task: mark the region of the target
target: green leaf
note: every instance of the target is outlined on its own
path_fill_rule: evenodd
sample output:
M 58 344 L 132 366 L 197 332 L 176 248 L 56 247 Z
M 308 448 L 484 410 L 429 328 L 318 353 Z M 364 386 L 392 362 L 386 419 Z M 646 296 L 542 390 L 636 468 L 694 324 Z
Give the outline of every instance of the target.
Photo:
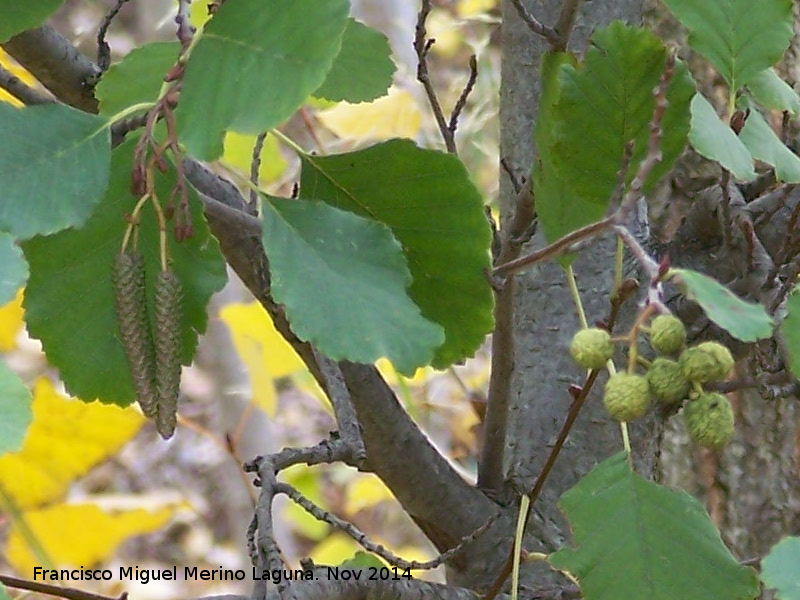
M 408 297 L 406 291 L 411 279 L 400 245 L 384 225 L 319 202 L 271 198 L 264 205 L 263 242 L 270 262 L 272 289 L 275 300 L 284 305 L 294 333 L 300 338 L 311 342 L 332 359 L 369 363 L 386 356 L 404 374 L 412 374 L 415 369 L 430 362 L 434 351 L 444 340 L 442 328 L 422 317 L 419 308 Z
M 228 129 L 243 133 L 259 133 L 273 128 L 289 117 L 322 83 L 340 49 L 343 34 L 348 22 L 349 1 L 345 0 L 239 0 L 222 4 L 200 35 L 187 64 L 179 107 L 176 113 L 181 139 L 191 155 L 206 160 L 217 158 L 223 151 L 223 132 Z
M 765 69 L 776 63 L 782 56 L 789 44 L 793 33 L 792 22 L 792 0 L 761 0 L 755 5 L 752 0 L 665 0 L 665 4 L 689 31 L 689 45 L 708 58 L 728 82 L 732 90 L 736 90 Z
M 577 549 L 565 548 L 551 555 L 548 561 L 556 568 L 569 571 L 577 578 L 584 598 L 588 600 L 709 600 L 723 598 L 730 600 L 750 600 L 758 594 L 759 587 L 754 571 L 739 564 L 724 545 L 717 530 L 698 501 L 683 491 L 679 492 L 643 479 L 631 471 L 624 452 L 605 460 L 562 496 L 560 503 L 573 528 Z
M 772 336 L 773 322 L 762 305 L 746 302 L 711 277 L 688 269 L 670 269 L 670 276 L 675 278 L 688 298 L 697 302 L 711 320 L 724 329 L 734 337 L 744 342 L 751 342 Z
M 777 590 L 777 600 L 800 600 L 800 580 L 797 569 L 800 564 L 800 537 L 786 537 L 772 548 L 768 555 L 761 561 L 761 579 L 765 586 Z
M 784 336 L 789 355 L 791 371 L 797 376 L 800 374 L 800 294 L 794 293 L 788 297 L 786 304 L 786 315 L 781 325 L 781 330 Z
M 409 293 L 411 298 L 422 310 L 422 316 L 444 327 L 446 341 L 437 351 L 433 363 L 435 368 L 443 368 L 472 355 L 492 328 L 493 295 L 484 274 L 490 267 L 489 246 L 491 237 L 480 194 L 470 180 L 465 168 L 457 157 L 436 151 L 421 149 L 409 140 L 391 140 L 359 151 L 324 157 L 306 155 L 302 157 L 301 197 L 318 200 L 385 224 L 402 245 L 413 280 Z
M 100 104 L 100 114 L 111 116 L 134 104 L 156 101 L 164 82 L 164 76 L 172 65 L 176 63 L 181 47 L 178 42 L 158 42 L 144 45 L 131 51 L 125 58 L 110 67 L 96 87 L 95 92 Z
M 0 421 L 0 455 L 20 449 L 29 425 L 32 420 L 31 393 L 17 375 L 10 370 L 4 361 L 0 359 L 0 413 L 4 417 Z
M 23 240 L 37 234 L 49 234 L 68 227 L 81 227 L 105 192 L 108 182 L 110 154 L 110 138 L 105 119 L 81 112 L 61 104 L 49 104 L 18 109 L 0 102 L 0 129 L 3 133 L 3 142 L 0 146 L 0 185 L 4 196 L 0 204 L 0 228 Z
M 352 103 L 370 101 L 386 94 L 391 83 L 396 67 L 391 58 L 391 48 L 387 39 L 383 34 L 351 18 L 342 38 L 342 46 L 324 82 L 314 93 L 315 97 L 335 101 L 346 101 Z
M 63 0 L 37 0 L 33 2 L 22 2 L 18 0 L 0 0 L 0 14 L 2 18 L 0 22 L 0 42 L 5 42 L 16 34 L 43 24 L 48 18 L 53 13 L 63 4 Z
M 796 92 L 791 86 L 778 76 L 774 69 L 769 68 L 756 75 L 747 82 L 747 87 L 755 100 L 768 109 L 772 110 L 789 111 L 793 116 L 797 116 L 800 111 L 800 98 Z
M 18 290 L 24 285 L 28 275 L 28 266 L 19 247 L 16 245 L 14 237 L 7 233 L 0 232 L 0 306 L 1 306 L 13 300 Z
M 556 138 L 556 123 L 555 109 L 560 96 L 560 86 L 559 75 L 561 66 L 570 63 L 571 55 L 564 53 L 545 53 L 542 58 L 541 70 L 542 91 L 540 96 L 539 113 L 535 127 L 535 141 L 538 152 L 532 173 L 534 194 L 537 199 L 536 210 L 546 238 L 550 242 L 555 241 L 568 233 L 600 218 L 604 215 L 607 205 L 607 198 L 598 202 L 583 199 L 572 192 L 567 183 L 559 174 L 553 161 L 553 148 Z M 567 254 L 558 258 L 563 267 L 568 265 L 574 260 L 575 254 Z
M 714 108 L 703 95 L 697 93 L 691 101 L 691 129 L 689 135 L 689 139 L 692 146 L 698 153 L 707 158 L 718 162 L 740 180 L 753 180 L 756 176 L 753 164 L 753 159 L 745 145 L 727 124 L 720 120 Z
M 665 69 L 667 50 L 651 32 L 615 21 L 607 27 L 596 31 L 582 65 L 575 67 L 568 65 L 561 68 L 561 92 L 555 110 L 555 134 L 550 151 L 552 159 L 562 178 L 583 201 L 606 207 L 617 186 L 626 146 L 633 139 L 634 149 L 627 175 L 628 182 L 632 179 L 646 153 L 654 107 L 653 91 Z M 689 129 L 689 102 L 695 87 L 684 64 L 677 61 L 674 74 L 667 91 L 668 105 L 663 121 L 661 147 L 663 157 L 645 183 L 648 188 L 670 170 L 673 162 L 684 150 Z
M 789 149 L 778 137 L 770 126 L 756 109 L 751 109 L 745 124 L 739 136 L 753 157 L 775 167 L 775 170 L 778 180 L 788 183 L 800 183 L 800 158 Z
M 111 268 L 114 257 L 119 252 L 126 227 L 126 215 L 131 213 L 136 203 L 129 190 L 132 155 L 136 140 L 134 136 L 114 151 L 109 191 L 84 227 L 45 237 L 36 237 L 22 245 L 31 270 L 24 303 L 29 334 L 41 340 L 50 364 L 58 368 L 69 392 L 87 401 L 95 399 L 124 406 L 133 401 L 134 395 L 126 359 L 120 341 L 112 295 Z M 182 364 L 189 364 L 195 352 L 198 334 L 205 331 L 207 321 L 206 306 L 211 295 L 223 287 L 226 279 L 225 265 L 215 240 L 208 231 L 199 200 L 190 191 L 190 205 L 194 230 L 194 236 L 178 245 L 170 237 L 169 248 L 173 269 L 182 282 L 184 288 L 182 346 Z M 146 258 L 148 297 L 152 299 L 154 278 L 159 268 L 159 234 L 152 207 L 147 206 L 143 211 L 138 244 Z M 168 198 L 175 181 L 174 169 L 155 174 L 156 192 L 160 198 Z

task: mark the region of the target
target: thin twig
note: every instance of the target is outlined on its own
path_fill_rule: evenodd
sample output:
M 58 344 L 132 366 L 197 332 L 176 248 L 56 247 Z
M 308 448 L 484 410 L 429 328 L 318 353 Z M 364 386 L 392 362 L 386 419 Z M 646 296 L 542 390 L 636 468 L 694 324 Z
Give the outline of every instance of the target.
M 627 176 L 633 156 L 633 139 L 624 144 L 620 168 L 617 173 L 617 177 L 615 189 L 610 202 L 611 205 L 621 204 L 626 185 Z
M 422 84 L 448 152 L 455 154 L 457 150 L 454 139 L 450 131 L 440 103 L 430 80 L 427 60 L 429 52 L 434 40 L 427 37 L 426 21 L 432 9 L 431 0 L 422 0 L 415 28 L 414 48 L 418 59 L 417 72 L 417 80 Z
M 339 431 L 340 438 L 350 452 L 345 462 L 352 465 L 361 466 L 366 458 L 366 451 L 359 427 L 357 414 L 341 370 L 336 362 L 314 349 L 314 356 L 325 383 L 326 392 L 332 404 Z
M 500 491 L 503 487 L 503 468 L 511 391 L 511 383 L 514 365 L 514 278 L 510 276 L 496 292 L 494 312 L 495 327 L 492 337 L 492 366 L 484 421 L 484 433 L 481 445 L 478 473 L 478 486 L 485 490 Z M 518 257 L 523 243 L 530 237 L 535 213 L 535 204 L 530 180 L 525 180 L 515 194 L 513 215 L 509 223 L 504 225 L 500 242 L 500 249 L 494 260 L 498 263 L 506 263 Z M 511 172 L 507 164 L 506 168 L 511 178 Z
M 539 262 L 557 257 L 569 251 L 572 246 L 578 243 L 598 236 L 610 230 L 615 222 L 615 217 L 611 216 L 580 228 L 571 232 L 549 245 L 519 258 L 497 266 L 493 270 L 493 274 L 501 274 L 508 276 Z
M 69 588 L 17 578 L 9 575 L 0 574 L 0 582 L 9 587 L 17 589 L 21 589 L 43 594 L 64 598 L 68 600 L 126 600 L 128 596 L 127 592 L 123 592 L 119 597 L 107 596 L 93 593 L 73 588 Z
M 250 201 L 251 207 L 253 210 L 257 206 L 258 196 L 257 190 L 259 182 L 259 174 L 261 163 L 261 156 L 264 144 L 267 136 L 267 132 L 262 132 L 257 137 L 252 150 L 250 170 L 250 180 L 254 187 L 250 191 Z
M 513 189 L 515 193 L 519 193 L 521 187 L 523 183 L 520 179 L 514 172 L 507 158 L 502 156 L 500 159 L 500 164 L 501 168 L 505 171 L 512 185 Z
M 568 44 L 574 25 L 578 9 L 582 0 L 565 0 L 562 5 L 562 9 L 556 24 L 555 28 L 558 38 L 557 42 L 551 44 L 551 48 L 553 52 L 562 52 L 566 51 Z
M 127 134 L 137 129 L 144 127 L 148 119 L 148 112 L 143 112 L 143 113 L 136 115 L 117 121 L 115 121 L 111 128 L 112 147 L 116 147 L 123 142 Z
M 654 92 L 654 109 L 650 124 L 650 134 L 648 143 L 647 154 L 640 164 L 636 174 L 616 214 L 617 223 L 625 223 L 629 213 L 642 195 L 642 190 L 647 179 L 654 168 L 661 161 L 662 155 L 660 148 L 660 144 L 662 136 L 662 121 L 667 108 L 667 89 L 674 73 L 675 55 L 671 50 L 667 56 L 665 69 Z
M 182 47 L 182 54 L 186 52 L 190 46 L 195 33 L 197 29 L 191 24 L 190 15 L 190 5 L 192 0 L 178 0 L 178 8 L 175 21 L 178 26 L 177 31 L 177 37 Z
M 555 443 L 547 458 L 545 463 L 530 492 L 527 494 L 530 500 L 525 518 L 526 527 L 533 507 L 540 494 L 549 475 L 563 447 L 565 441 L 595 381 L 601 370 L 596 369 L 591 371 L 579 393 L 575 396 Z M 505 581 L 512 571 L 514 553 L 512 549 L 502 569 L 489 590 L 484 596 L 482 600 L 493 600 L 501 590 Z
M 543 37 L 554 47 L 560 43 L 560 38 L 556 30 L 541 23 L 528 11 L 521 0 L 510 0 L 515 8 L 519 16 L 532 32 Z
M 257 568 L 270 571 L 279 570 L 284 566 L 274 534 L 272 509 L 273 501 L 279 485 L 274 467 L 269 460 L 263 460 L 258 470 L 258 476 L 261 489 L 255 511 L 256 528 Z M 266 596 L 266 582 L 256 581 L 251 597 L 255 600 L 263 600 Z M 289 582 L 282 580 L 276 583 L 279 594 L 282 599 Z
M 659 265 L 643 247 L 632 233 L 623 225 L 615 225 L 614 232 L 621 238 L 647 275 L 652 280 L 658 279 L 659 275 Z
M 467 100 L 475 85 L 477 79 L 478 71 L 477 60 L 476 55 L 472 54 L 469 60 L 469 75 L 468 80 L 459 97 L 451 113 L 448 128 L 451 138 L 455 139 L 456 132 L 460 115 L 466 105 Z
M 339 437 L 325 440 L 314 446 L 299 448 L 285 448 L 278 452 L 265 456 L 259 456 L 243 465 L 243 471 L 248 472 L 257 472 L 264 461 L 268 461 L 273 467 L 276 473 L 298 464 L 305 464 L 311 466 L 321 464 L 331 464 L 337 462 L 345 462 L 350 451 Z
M 115 4 L 106 14 L 100 24 L 97 35 L 97 43 L 98 47 L 97 54 L 97 65 L 103 73 L 108 70 L 111 63 L 111 49 L 109 45 L 106 41 L 107 32 L 112 22 L 120 11 L 123 5 L 130 0 L 117 0 Z
M 6 91 L 26 105 L 35 105 L 46 104 L 55 102 L 54 98 L 27 85 L 20 79 L 2 65 L 0 65 L 0 87 Z
M 348 535 L 368 551 L 373 553 L 384 559 L 388 563 L 401 569 L 428 570 L 436 568 L 457 554 L 486 531 L 497 519 L 501 513 L 500 511 L 491 516 L 486 522 L 469 535 L 462 538 L 459 544 L 443 553 L 434 559 L 423 562 L 406 560 L 394 554 L 381 545 L 371 541 L 368 536 L 355 526 L 318 506 L 293 487 L 284 483 L 278 483 L 275 488 L 276 493 L 283 493 L 315 518 L 332 526 Z

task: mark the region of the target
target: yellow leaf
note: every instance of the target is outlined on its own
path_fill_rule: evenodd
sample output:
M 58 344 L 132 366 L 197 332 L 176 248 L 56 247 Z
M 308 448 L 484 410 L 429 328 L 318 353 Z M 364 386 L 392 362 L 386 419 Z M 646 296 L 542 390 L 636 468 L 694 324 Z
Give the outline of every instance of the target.
M 457 14 L 461 17 L 469 17 L 479 15 L 487 12 L 495 7 L 498 1 L 494 0 L 460 0 L 457 5 Z
M 37 87 L 37 80 L 27 70 L 22 67 L 2 49 L 0 49 L 0 65 L 10 72 L 24 83 L 30 87 Z M 14 96 L 0 88 L 0 101 L 9 103 L 15 106 L 21 106 L 24 104 Z
M 16 347 L 16 338 L 23 324 L 23 310 L 22 305 L 23 295 L 23 291 L 19 290 L 14 300 L 0 307 L 0 352 L 10 351 Z
M 114 454 L 137 433 L 145 421 L 144 417 L 132 407 L 124 409 L 95 402 L 90 404 L 60 395 L 47 378 L 41 377 L 34 385 L 32 406 L 33 418 L 21 450 L 0 456 L 0 485 L 21 509 L 33 507 L 60 499 L 74 480 L 84 475 L 94 466 Z
M 337 101 L 333 101 L 321 98 L 317 98 L 312 96 L 306 100 L 305 105 L 311 108 L 318 109 L 325 109 L 330 108 L 337 105 L 338 103 Z
M 343 533 L 334 533 L 314 547 L 308 555 L 317 564 L 337 565 L 352 557 L 355 552 L 359 550 L 364 550 L 351 538 Z
M 308 539 L 318 541 L 325 537 L 329 531 L 329 525 L 315 518 L 296 503 L 289 501 L 284 512 L 284 516 L 292 525 L 295 530 Z M 320 507 L 325 507 L 319 484 L 319 472 L 310 470 L 305 466 L 298 465 L 282 472 L 282 477 L 307 498 Z
M 257 136 L 239 134 L 234 132 L 228 132 L 225 137 L 222 161 L 226 165 L 240 170 L 249 177 L 253 149 Z M 259 181 L 268 183 L 277 180 L 284 172 L 287 166 L 287 162 L 280 153 L 278 142 L 272 134 L 268 134 L 265 140 L 261 155 L 261 162 L 259 172 Z
M 419 547 L 410 545 L 405 545 L 393 550 L 394 553 L 409 562 L 426 562 L 434 559 L 437 556 Z M 421 570 L 410 570 L 413 578 L 429 579 L 431 571 Z
M 378 370 L 390 386 L 395 386 L 399 384 L 401 380 L 407 385 L 423 385 L 436 371 L 430 367 L 422 367 L 417 369 L 410 379 L 399 374 L 392 363 L 387 359 L 381 357 L 375 364 Z
M 31 531 L 55 566 L 90 567 L 108 559 L 120 543 L 132 536 L 153 532 L 168 522 L 174 513 L 174 507 L 165 507 L 153 512 L 141 509 L 107 513 L 94 504 L 59 505 L 40 510 L 29 511 L 24 514 L 25 523 Z M 34 566 L 42 566 L 34 556 L 16 526 L 11 529 L 6 550 L 7 556 L 12 565 L 21 573 L 32 574 Z
M 392 87 L 387 95 L 369 103 L 353 104 L 343 102 L 336 106 L 318 113 L 319 120 L 338 137 L 359 140 L 383 140 L 397 137 L 414 138 L 419 131 L 421 123 L 421 113 L 410 93 L 404 90 Z
M 296 373 L 292 378 L 292 382 L 297 389 L 314 397 L 319 401 L 321 406 L 332 415 L 333 411 L 328 398 L 311 373 L 307 370 Z
M 460 412 L 450 420 L 450 430 L 453 437 L 453 444 L 460 444 L 467 448 L 474 448 L 476 435 L 475 432 L 476 427 L 481 421 L 471 408 L 468 408 Z
M 346 497 L 344 505 L 344 509 L 347 514 L 352 516 L 361 510 L 375 506 L 382 502 L 395 499 L 391 492 L 386 486 L 377 476 L 365 473 L 359 475 L 355 480 L 347 486 Z
M 198 32 L 202 30 L 205 24 L 211 17 L 208 12 L 208 1 L 198 1 L 193 2 L 190 6 L 190 23 L 196 28 Z
M 220 318 L 229 328 L 236 350 L 246 367 L 250 377 L 254 402 L 270 416 L 274 416 L 276 407 L 276 395 L 273 379 L 290 375 L 304 368 L 304 363 L 275 328 L 269 316 L 260 304 L 254 302 L 246 304 L 229 304 L 220 311 Z
M 436 40 L 432 47 L 433 51 L 442 56 L 450 58 L 454 56 L 460 49 L 464 41 L 463 26 L 444 11 L 437 10 L 432 12 L 426 24 L 427 25 L 428 35 Z

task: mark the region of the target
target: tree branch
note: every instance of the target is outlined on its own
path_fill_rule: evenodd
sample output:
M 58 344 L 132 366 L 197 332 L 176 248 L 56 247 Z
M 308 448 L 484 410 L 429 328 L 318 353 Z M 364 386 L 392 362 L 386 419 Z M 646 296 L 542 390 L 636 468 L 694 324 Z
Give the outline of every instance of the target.
M 68 600 L 126 600 L 128 596 L 127 592 L 123 592 L 120 596 L 114 597 L 97 594 L 74 588 L 70 588 L 17 578 L 9 575 L 0 574 L 0 582 L 8 587 L 25 590 L 58 597 Z
M 314 353 L 317 365 L 324 380 L 329 397 L 333 406 L 341 440 L 348 450 L 347 463 L 357 466 L 361 466 L 366 458 L 366 452 L 361 434 L 357 416 L 350 393 L 346 386 L 342 372 L 338 364 L 314 348 Z
M 417 75 L 417 80 L 422 84 L 446 147 L 448 153 L 456 153 L 456 147 L 454 139 L 450 132 L 440 103 L 430 80 L 428 69 L 427 58 L 431 47 L 435 40 L 427 37 L 426 21 L 432 9 L 431 0 L 422 0 L 421 6 L 415 27 L 414 48 L 418 58 Z
M 507 277 L 523 269 L 543 261 L 555 258 L 569 251 L 576 244 L 596 237 L 608 231 L 615 224 L 615 217 L 611 216 L 568 233 L 558 240 L 540 249 L 519 258 L 497 266 L 493 269 L 493 273 L 502 275 Z
M 121 9 L 123 4 L 127 3 L 130 0 L 116 0 L 115 5 L 111 7 L 104 17 L 98 29 L 97 38 L 97 64 L 100 71 L 104 73 L 109 67 L 111 63 L 111 49 L 106 40 L 106 35 L 109 27 Z
M 510 276 L 496 292 L 494 312 L 495 326 L 492 336 L 492 364 L 478 471 L 478 484 L 481 489 L 490 490 L 496 493 L 503 489 L 504 479 L 503 467 L 513 371 L 515 347 L 514 338 L 514 312 L 513 307 L 515 291 L 514 278 Z M 535 211 L 535 204 L 530 181 L 526 180 L 517 191 L 513 215 L 510 222 L 502 228 L 501 249 L 496 261 L 502 264 L 517 258 L 524 242 L 532 228 Z
M 477 61 L 475 55 L 471 56 L 469 62 L 470 73 L 467 82 L 458 99 L 448 122 L 431 82 L 428 67 L 428 57 L 430 49 L 435 40 L 427 37 L 426 21 L 432 9 L 431 0 L 422 0 L 415 28 L 415 35 L 413 45 L 418 59 L 417 72 L 417 79 L 423 86 L 439 130 L 445 143 L 448 153 L 457 154 L 457 147 L 455 141 L 455 136 L 459 117 L 464 108 L 477 79 Z
M 386 483 L 406 510 L 441 551 L 454 547 L 461 538 L 471 533 L 500 508 L 482 493 L 465 482 L 419 429 L 400 404 L 392 391 L 373 366 L 342 362 L 339 366 L 356 409 L 367 453 L 365 468 L 375 473 Z M 295 336 L 282 310 L 271 298 L 268 267 L 259 235 L 230 227 L 230 220 L 218 220 L 210 210 L 207 214 L 212 231 L 219 241 L 226 259 L 245 284 L 273 318 L 276 327 L 303 359 L 321 386 L 327 388 L 325 380 L 316 363 L 313 348 Z M 243 211 L 247 203 L 237 190 L 221 183 L 217 176 L 198 165 L 186 170 L 189 181 L 204 195 L 212 197 L 236 211 Z
M 90 113 L 98 113 L 98 103 L 93 93 L 93 89 L 101 70 L 79 53 L 75 47 L 59 33 L 48 26 L 44 26 L 18 34 L 3 44 L 3 48 L 20 64 L 31 73 L 49 90 L 58 98 L 67 104 Z
M 315 518 L 330 525 L 348 535 L 368 551 L 373 553 L 384 559 L 387 563 L 401 569 L 418 570 L 429 570 L 438 567 L 462 551 L 466 546 L 488 530 L 497 518 L 497 515 L 490 517 L 484 524 L 469 535 L 464 537 L 458 545 L 443 553 L 434 559 L 427 561 L 408 561 L 394 554 L 381 545 L 371 541 L 368 536 L 352 524 L 319 507 L 293 487 L 287 484 L 279 483 L 276 488 L 276 492 L 284 494 Z
M 520 18 L 528 27 L 533 33 L 543 37 L 550 43 L 552 47 L 559 43 L 560 39 L 557 31 L 540 23 L 527 9 L 521 0 L 510 0 Z
M 576 16 L 582 0 L 565 0 L 562 4 L 562 9 L 554 29 L 558 39 L 550 44 L 553 52 L 562 52 L 566 51 L 575 21 Z
M 6 91 L 26 105 L 37 105 L 51 103 L 55 101 L 52 97 L 33 88 L 28 86 L 21 80 L 0 64 L 0 87 Z

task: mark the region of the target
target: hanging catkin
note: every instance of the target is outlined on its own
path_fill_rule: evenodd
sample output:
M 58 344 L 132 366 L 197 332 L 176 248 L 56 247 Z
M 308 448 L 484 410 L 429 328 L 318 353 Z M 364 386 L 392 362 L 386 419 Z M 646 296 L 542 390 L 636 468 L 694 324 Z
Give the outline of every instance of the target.
M 155 328 L 154 335 L 156 359 L 155 377 L 158 402 L 158 411 L 156 417 L 157 430 L 164 439 L 171 437 L 175 430 L 181 371 L 181 348 L 182 288 L 179 278 L 170 270 L 161 270 L 158 275 L 155 284 L 154 306 L 155 310 Z
M 137 400 L 146 416 L 152 417 L 156 415 L 158 403 L 155 384 L 155 353 L 146 310 L 145 265 L 143 256 L 139 252 L 131 253 L 122 252 L 115 257 L 112 268 L 112 277 L 115 305 L 121 340 L 128 363 Z

